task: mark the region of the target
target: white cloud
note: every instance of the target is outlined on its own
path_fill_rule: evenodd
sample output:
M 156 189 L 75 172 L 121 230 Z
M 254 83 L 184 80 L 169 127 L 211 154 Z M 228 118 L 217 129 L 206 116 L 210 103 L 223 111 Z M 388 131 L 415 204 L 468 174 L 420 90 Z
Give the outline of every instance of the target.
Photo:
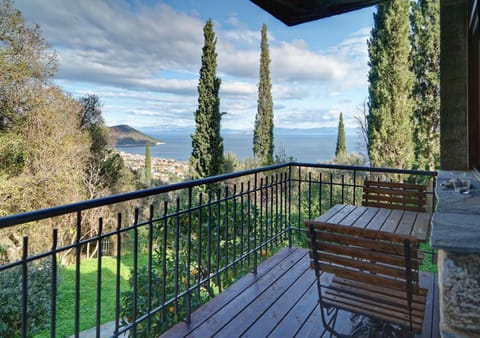
M 152 5 L 138 1 L 116 0 L 84 0 L 80 1 L 58 0 L 17 0 L 17 4 L 28 21 L 38 23 L 48 41 L 57 51 L 60 63 L 58 81 L 76 96 L 86 92 L 95 92 L 104 102 L 104 112 L 108 123 L 129 123 L 135 126 L 151 126 L 157 124 L 182 127 L 193 126 L 193 112 L 196 108 L 198 76 L 203 38 L 203 22 L 199 13 L 177 10 L 161 2 Z M 269 40 L 271 63 L 272 92 L 274 103 L 275 124 L 280 127 L 305 128 L 335 126 L 338 122 L 338 112 L 343 111 L 347 121 L 351 121 L 353 114 L 364 99 L 367 81 L 366 77 L 368 56 L 366 42 L 371 28 L 359 29 L 330 49 L 311 48 L 312 42 L 301 39 L 286 39 L 269 27 Z M 251 129 L 255 118 L 260 54 L 260 23 L 250 28 L 241 13 L 229 14 L 222 18 L 223 26 L 213 19 L 217 38 L 218 74 L 223 79 L 220 91 L 222 111 L 227 111 L 222 124 L 224 128 Z

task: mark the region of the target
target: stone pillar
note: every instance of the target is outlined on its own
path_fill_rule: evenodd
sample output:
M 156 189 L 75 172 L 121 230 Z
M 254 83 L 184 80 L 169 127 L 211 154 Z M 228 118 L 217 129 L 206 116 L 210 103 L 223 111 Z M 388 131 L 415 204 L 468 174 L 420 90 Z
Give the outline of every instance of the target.
M 433 216 L 431 243 L 432 247 L 438 249 L 438 276 L 440 311 L 440 331 L 443 338 L 463 338 L 480 337 L 480 182 L 473 172 L 466 172 L 440 171 L 436 191 L 438 201 L 436 210 Z M 473 187 L 469 194 L 456 193 L 453 189 L 442 189 L 442 186 L 453 178 L 469 179 Z
M 446 170 L 465 170 L 469 169 L 468 148 L 468 65 L 468 0 L 440 0 L 441 42 L 440 60 L 441 76 L 441 118 L 440 135 L 441 169 Z
M 480 254 L 459 254 L 449 251 L 443 250 L 439 250 L 438 260 L 439 272 L 439 279 L 441 318 L 440 329 L 442 333 L 442 337 L 480 337 Z

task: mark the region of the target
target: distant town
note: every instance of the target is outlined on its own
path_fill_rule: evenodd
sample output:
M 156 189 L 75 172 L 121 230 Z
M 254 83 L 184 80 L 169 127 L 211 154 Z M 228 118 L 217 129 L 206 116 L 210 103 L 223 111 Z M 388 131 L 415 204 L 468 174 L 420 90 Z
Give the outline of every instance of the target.
M 177 161 L 172 159 L 152 158 L 152 174 L 153 178 L 158 179 L 166 183 L 170 183 L 184 180 L 188 177 L 189 167 L 189 163 L 187 162 Z M 126 166 L 134 171 L 137 171 L 145 166 L 145 155 L 134 154 L 123 152 L 118 152 L 124 161 Z

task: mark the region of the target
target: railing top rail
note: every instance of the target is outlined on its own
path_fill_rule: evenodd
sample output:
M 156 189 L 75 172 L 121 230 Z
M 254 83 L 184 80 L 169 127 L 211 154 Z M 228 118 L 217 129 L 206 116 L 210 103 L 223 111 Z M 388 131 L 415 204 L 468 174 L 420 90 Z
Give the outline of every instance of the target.
M 376 168 L 357 166 L 350 166 L 330 164 L 317 164 L 297 162 L 288 162 L 279 164 L 263 167 L 232 173 L 219 175 L 201 179 L 193 180 L 157 187 L 119 194 L 101 198 L 32 211 L 19 214 L 11 215 L 0 218 L 0 229 L 6 228 L 11 226 L 68 214 L 85 210 L 147 197 L 160 194 L 187 188 L 191 188 L 203 185 L 254 174 L 293 166 L 357 171 L 376 172 L 422 175 L 429 176 L 437 176 L 437 172 L 428 171 L 406 170 L 386 168 Z
M 355 171 L 378 172 L 386 173 L 405 174 L 417 175 L 437 177 L 439 172 L 435 171 L 416 170 L 408 169 L 401 169 L 387 168 L 375 167 L 355 166 L 345 165 L 331 164 L 327 164 L 315 163 L 317 164 L 298 162 L 290 162 L 289 165 L 292 165 L 306 167 L 312 167 L 328 169 L 332 169 L 347 170 Z

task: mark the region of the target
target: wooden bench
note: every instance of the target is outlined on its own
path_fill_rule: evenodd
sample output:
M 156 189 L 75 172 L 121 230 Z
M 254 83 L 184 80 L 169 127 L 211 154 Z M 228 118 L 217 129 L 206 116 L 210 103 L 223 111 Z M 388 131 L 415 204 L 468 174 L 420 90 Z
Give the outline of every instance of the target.
M 364 184 L 362 201 L 362 205 L 374 207 L 415 211 L 425 212 L 427 200 L 426 193 L 426 186 L 424 185 L 408 183 L 400 183 L 368 180 L 364 180 Z
M 329 326 L 326 319 L 325 310 L 331 307 L 351 312 L 398 326 L 412 336 L 415 332 L 420 333 L 422 328 L 426 302 L 427 290 L 419 287 L 419 278 L 418 241 L 415 237 L 315 221 L 306 220 L 305 224 L 308 228 L 308 232 L 311 262 L 310 267 L 315 270 L 319 300 L 322 316 L 323 325 L 336 335 L 343 336 Z M 320 272 L 326 272 L 334 275 L 332 282 L 328 285 L 320 285 Z

